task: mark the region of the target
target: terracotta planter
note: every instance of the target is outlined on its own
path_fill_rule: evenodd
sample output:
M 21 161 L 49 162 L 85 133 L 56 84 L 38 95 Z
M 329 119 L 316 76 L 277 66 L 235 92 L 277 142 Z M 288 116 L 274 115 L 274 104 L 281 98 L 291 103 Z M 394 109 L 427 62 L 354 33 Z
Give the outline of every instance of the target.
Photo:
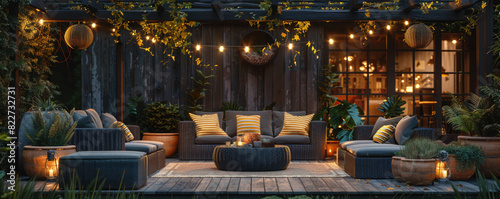
M 394 177 L 398 182 L 402 182 L 404 181 L 402 177 L 401 176 L 401 160 L 405 158 L 403 157 L 397 156 L 393 156 L 392 159 L 391 165 L 392 169 L 392 173 Z
M 143 140 L 159 141 L 160 142 L 164 143 L 165 156 L 166 158 L 171 157 L 177 152 L 178 144 L 178 133 L 143 133 Z
M 56 162 L 58 163 L 58 159 L 63 156 L 71 154 L 76 152 L 76 148 L 75 145 L 59 146 L 39 146 L 25 145 L 22 155 L 23 164 L 23 168 L 26 174 L 30 177 L 36 177 L 36 179 L 46 179 L 45 170 L 45 165 L 47 157 L 47 153 L 50 149 L 55 151 Z M 54 171 L 54 175 L 56 176 L 58 175 L 58 171 Z
M 481 148 L 484 153 L 485 163 L 479 168 L 480 172 L 488 178 L 492 178 L 494 176 L 500 177 L 500 137 L 482 137 L 462 136 L 458 136 L 458 140 L 466 142 L 466 143 L 475 145 Z
M 338 140 L 328 140 L 326 146 L 326 156 L 328 157 L 332 157 L 336 155 L 337 153 L 338 148 L 340 148 L 340 144 Z
M 475 167 L 463 170 L 459 170 L 457 161 L 454 155 L 450 155 L 449 158 L 449 163 L 451 175 L 450 180 L 462 181 L 465 180 L 469 179 L 474 173 L 476 169 Z
M 405 183 L 410 184 L 408 185 L 425 186 L 429 185 L 434 181 L 436 173 L 436 159 L 407 159 L 405 158 L 401 160 L 401 176 Z

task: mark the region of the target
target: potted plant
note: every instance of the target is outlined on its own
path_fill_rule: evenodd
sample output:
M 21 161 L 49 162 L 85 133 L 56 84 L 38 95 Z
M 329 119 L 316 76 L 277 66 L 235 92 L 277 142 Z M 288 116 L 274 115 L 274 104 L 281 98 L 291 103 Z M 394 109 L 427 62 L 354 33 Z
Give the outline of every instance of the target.
M 143 140 L 149 140 L 163 142 L 165 150 L 165 156 L 170 157 L 174 155 L 177 151 L 178 143 L 178 125 L 181 117 L 179 107 L 170 103 L 158 102 L 147 105 L 147 106 L 142 112 L 139 121 L 140 128 L 146 130 L 143 134 Z
M 474 174 L 475 170 L 481 166 L 484 161 L 483 153 L 481 149 L 477 146 L 473 145 L 469 145 L 465 143 L 460 142 L 456 142 L 448 145 L 442 148 L 450 154 L 449 159 L 449 164 L 451 175 L 450 180 L 466 180 L 470 178 Z
M 404 144 L 404 148 L 400 152 L 401 156 L 404 157 L 401 161 L 401 177 L 404 182 L 410 185 L 425 186 L 429 185 L 433 182 L 435 178 L 436 166 L 436 160 L 435 158 L 439 156 L 440 145 L 427 138 L 416 137 L 409 140 Z
M 480 171 L 487 177 L 500 176 L 500 170 L 497 165 L 500 160 L 500 123 L 497 118 L 500 118 L 500 101 L 498 97 L 500 94 L 500 77 L 495 75 L 489 75 L 493 80 L 492 84 L 480 88 L 480 89 L 484 96 L 480 96 L 472 93 L 462 102 L 455 96 L 453 96 L 453 101 L 451 106 L 443 106 L 444 116 L 446 122 L 452 126 L 454 130 L 457 130 L 463 134 L 457 138 L 460 140 L 473 145 L 479 146 L 482 150 L 484 154 L 485 160 L 484 164 L 480 167 Z
M 31 145 L 27 145 L 23 147 L 22 158 L 24 170 L 28 176 L 43 179 L 47 177 L 45 170 L 47 156 L 47 152 L 51 150 L 55 151 L 56 163 L 57 165 L 58 158 L 76 152 L 76 147 L 73 145 L 67 145 L 74 135 L 74 131 L 77 123 L 73 121 L 73 111 L 69 114 L 65 111 L 38 111 L 26 113 L 22 123 L 24 127 L 27 137 Z M 57 176 L 57 170 L 53 170 L 52 175 Z

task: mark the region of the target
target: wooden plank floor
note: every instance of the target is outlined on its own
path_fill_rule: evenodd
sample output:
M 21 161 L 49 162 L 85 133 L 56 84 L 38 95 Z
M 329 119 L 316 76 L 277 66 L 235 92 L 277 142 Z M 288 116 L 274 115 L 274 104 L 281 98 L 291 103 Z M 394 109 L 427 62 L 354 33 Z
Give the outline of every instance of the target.
M 454 191 L 451 185 L 452 183 L 463 194 L 473 196 L 480 191 L 474 179 L 466 181 L 453 181 L 450 183 L 436 183 L 430 186 L 408 186 L 393 179 L 357 179 L 349 177 L 343 178 L 333 178 L 329 177 L 323 178 L 277 178 L 273 177 L 255 178 L 251 178 L 242 176 L 237 178 L 233 177 L 211 178 L 198 177 L 188 178 L 156 178 L 150 177 L 146 186 L 132 192 L 137 192 L 145 198 L 152 198 L 164 196 L 188 197 L 199 196 L 214 196 L 243 195 L 247 196 L 282 195 L 348 195 L 350 199 L 354 196 L 362 198 L 368 196 L 375 196 L 385 198 L 391 198 L 402 195 L 420 197 L 427 195 L 436 195 L 453 197 Z M 46 191 L 57 188 L 56 184 L 50 183 L 43 187 L 44 182 L 38 182 L 36 188 L 42 188 Z M 494 184 L 493 180 L 487 180 L 490 184 Z M 176 162 L 174 159 L 168 162 Z

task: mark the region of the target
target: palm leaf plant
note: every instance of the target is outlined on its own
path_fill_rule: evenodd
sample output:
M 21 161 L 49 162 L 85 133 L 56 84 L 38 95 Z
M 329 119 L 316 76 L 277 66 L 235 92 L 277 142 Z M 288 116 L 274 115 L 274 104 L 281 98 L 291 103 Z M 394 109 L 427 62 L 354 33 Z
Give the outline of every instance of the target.
M 332 131 L 327 135 L 331 139 L 337 139 L 341 142 L 352 140 L 352 134 L 354 127 L 359 125 L 363 125 L 363 121 L 361 119 L 359 115 L 363 115 L 364 113 L 362 109 L 358 106 L 356 104 L 350 103 L 346 100 L 342 100 L 337 104 L 328 108 L 327 107 L 327 111 L 329 116 L 328 124 L 332 127 Z
M 384 118 L 391 118 L 399 116 L 404 113 L 405 108 L 401 106 L 406 105 L 406 101 L 401 98 L 403 97 L 399 96 L 390 96 L 392 97 L 387 97 L 387 100 L 380 104 L 380 107 L 377 109 L 383 113 L 384 113 Z

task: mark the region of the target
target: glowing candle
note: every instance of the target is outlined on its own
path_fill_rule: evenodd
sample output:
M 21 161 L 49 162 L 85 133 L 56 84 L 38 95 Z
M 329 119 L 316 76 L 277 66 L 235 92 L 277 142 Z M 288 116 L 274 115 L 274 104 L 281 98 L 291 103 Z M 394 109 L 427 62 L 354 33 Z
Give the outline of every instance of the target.
M 49 177 L 53 177 L 54 176 L 52 167 L 49 171 Z

